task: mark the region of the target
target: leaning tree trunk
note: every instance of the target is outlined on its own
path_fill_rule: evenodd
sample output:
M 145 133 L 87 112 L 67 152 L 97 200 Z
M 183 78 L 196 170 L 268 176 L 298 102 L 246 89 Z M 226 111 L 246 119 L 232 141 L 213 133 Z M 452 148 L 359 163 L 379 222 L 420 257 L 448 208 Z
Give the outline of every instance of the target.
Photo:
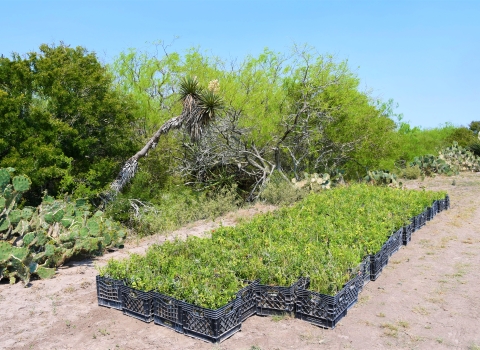
M 116 196 L 135 175 L 138 165 L 138 160 L 144 157 L 148 154 L 149 150 L 155 148 L 161 135 L 168 133 L 171 129 L 180 129 L 184 124 L 193 141 L 198 141 L 208 120 L 205 120 L 205 115 L 197 100 L 193 96 L 189 95 L 183 100 L 183 109 L 182 114 L 169 120 L 163 124 L 149 140 L 140 151 L 127 160 L 114 181 L 110 185 L 110 191 L 103 194 L 103 200 L 107 203 L 113 200 Z

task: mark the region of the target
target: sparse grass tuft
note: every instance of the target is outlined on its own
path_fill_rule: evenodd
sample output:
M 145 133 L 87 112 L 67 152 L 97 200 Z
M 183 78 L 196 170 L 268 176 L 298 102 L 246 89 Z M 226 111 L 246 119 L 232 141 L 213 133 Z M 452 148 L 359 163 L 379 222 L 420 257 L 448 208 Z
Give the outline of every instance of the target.
M 385 323 L 380 325 L 380 327 L 384 330 L 384 334 L 391 337 L 398 337 L 398 327 L 393 324 L 389 323 Z

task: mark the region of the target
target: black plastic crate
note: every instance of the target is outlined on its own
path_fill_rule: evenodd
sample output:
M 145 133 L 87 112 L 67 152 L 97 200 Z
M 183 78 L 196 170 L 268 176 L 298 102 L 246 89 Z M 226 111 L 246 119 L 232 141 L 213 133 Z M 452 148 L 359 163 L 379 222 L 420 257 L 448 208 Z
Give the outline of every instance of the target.
M 308 288 L 309 282 L 309 278 L 301 278 L 289 287 L 264 285 L 260 284 L 256 285 L 256 298 L 257 302 L 256 307 L 256 314 L 261 316 L 278 315 L 289 314 L 294 312 L 295 304 L 295 294 L 298 289 Z
M 345 284 L 343 288 L 334 296 L 327 295 L 304 289 L 299 289 L 296 294 L 295 311 L 295 317 L 325 328 L 334 328 L 341 319 L 346 315 L 348 310 L 357 302 L 360 290 L 359 286 L 363 284 L 363 273 L 358 273 L 355 277 Z M 362 271 L 363 267 L 358 270 Z
M 446 209 L 449 209 L 450 207 L 450 198 L 447 194 L 445 198 L 446 205 Z
M 121 299 L 120 286 L 124 285 L 123 281 L 97 275 L 96 278 L 96 283 L 97 293 L 98 305 L 116 309 L 118 310 L 122 310 L 122 304 Z
M 426 225 L 427 219 L 427 210 L 425 210 L 425 211 L 414 217 L 414 221 L 416 230 L 418 230 L 424 226 Z
M 257 279 L 256 281 L 251 282 L 237 293 L 237 298 L 241 298 L 241 308 L 240 321 L 242 322 L 248 318 L 256 313 L 256 303 L 257 305 L 256 296 L 256 286 L 260 283 Z
M 224 306 L 216 310 L 208 309 L 195 306 L 191 304 L 184 303 L 182 307 L 182 314 L 183 332 L 187 335 L 206 341 L 214 343 L 218 343 L 228 338 L 241 329 L 241 323 L 242 305 L 241 298 L 237 297 L 236 299 Z
M 388 239 L 385 244 L 386 246 L 386 251 L 388 255 L 388 257 L 390 257 L 399 250 L 402 245 L 403 239 L 403 228 L 400 228 L 391 235 Z
M 152 292 L 153 310 L 152 309 L 153 316 L 153 320 L 155 324 L 164 326 L 175 330 L 180 333 L 184 333 L 183 329 L 183 325 L 182 314 L 185 303 L 179 300 L 156 292 Z
M 443 211 L 447 209 L 446 206 L 446 201 L 445 199 L 441 199 L 439 200 L 438 201 L 438 212 L 439 212 Z
M 152 312 L 153 308 L 153 292 L 148 292 L 140 291 L 130 287 L 126 286 L 121 286 L 120 289 L 122 304 L 122 309 L 124 314 L 138 319 L 145 322 L 149 323 L 153 320 L 153 316 Z
M 366 256 L 361 265 L 362 271 L 363 281 L 361 281 L 361 285 L 359 285 L 360 289 L 359 293 L 360 292 L 364 289 L 362 288 L 371 281 L 371 256 L 369 255 L 367 256 Z
M 399 250 L 403 242 L 403 227 L 393 233 L 387 240 L 382 247 L 376 254 L 370 255 L 370 280 L 375 281 L 380 275 L 384 268 L 388 263 L 389 259 L 393 254 Z
M 437 200 L 435 200 L 432 205 L 432 206 L 434 213 L 434 217 L 438 212 L 439 214 L 439 201 Z
M 403 245 L 407 245 L 411 240 L 412 234 L 414 232 L 413 227 L 414 229 L 414 223 L 412 220 L 411 222 L 403 227 L 403 232 L 402 237 Z
M 375 281 L 380 275 L 383 269 L 388 263 L 389 257 L 386 247 L 385 243 L 382 247 L 376 254 L 370 255 L 370 279 L 371 281 Z

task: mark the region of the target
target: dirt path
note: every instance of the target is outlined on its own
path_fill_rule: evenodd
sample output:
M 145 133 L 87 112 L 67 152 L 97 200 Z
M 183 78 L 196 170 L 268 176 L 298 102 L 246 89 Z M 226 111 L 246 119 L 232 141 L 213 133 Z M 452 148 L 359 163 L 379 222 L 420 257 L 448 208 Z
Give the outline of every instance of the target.
M 480 268 L 480 173 L 446 178 L 442 177 L 406 183 L 409 188 L 445 189 L 451 197 L 451 209 L 438 215 L 412 237 L 412 242 L 394 255 L 380 277 L 366 286 L 358 302 L 334 330 L 326 330 L 296 319 L 253 316 L 244 322 L 241 331 L 217 346 L 176 333 L 172 330 L 139 321 L 123 315 L 119 311 L 97 306 L 95 283 L 95 264 L 104 264 L 107 258 L 125 256 L 130 252 L 141 252 L 150 244 L 164 241 L 166 237 L 156 236 L 136 242 L 130 242 L 125 249 L 91 261 L 83 261 L 60 269 L 54 279 L 32 282 L 30 287 L 24 288 L 20 282 L 15 285 L 0 284 L 0 349 L 193 349 L 198 350 L 243 349 L 247 350 L 290 349 L 480 349 Z M 213 222 L 200 222 L 175 232 L 171 236 L 202 235 L 220 224 L 234 224 L 238 217 L 246 217 L 272 208 L 256 206 Z

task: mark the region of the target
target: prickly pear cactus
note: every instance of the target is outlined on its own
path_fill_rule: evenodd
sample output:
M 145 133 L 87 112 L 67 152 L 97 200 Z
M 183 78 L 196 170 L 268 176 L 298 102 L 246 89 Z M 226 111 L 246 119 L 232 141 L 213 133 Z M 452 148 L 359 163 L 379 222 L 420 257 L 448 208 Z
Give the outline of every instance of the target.
M 368 171 L 366 177 L 365 175 L 364 180 L 365 182 L 377 185 L 385 185 L 391 187 L 398 188 L 402 187 L 402 183 L 401 182 L 397 182 L 397 178 L 395 174 L 391 173 L 388 171 L 381 170 L 377 170 L 375 171 Z
M 294 177 L 291 181 L 295 188 L 307 188 L 311 191 L 318 191 L 324 189 L 331 189 L 332 182 L 329 174 L 327 173 L 320 175 L 317 173 L 310 174 L 305 171 L 303 180 L 297 181 Z
M 412 166 L 418 165 L 424 175 L 429 176 L 436 174 L 441 174 L 452 175 L 457 174 L 461 171 L 480 171 L 480 158 L 468 150 L 458 145 L 455 141 L 452 146 L 439 151 L 438 157 L 433 155 L 426 155 L 415 158 L 411 165 Z
M 477 172 L 480 171 L 480 158 L 478 157 L 472 152 L 460 146 L 455 141 L 452 146 L 444 149 L 439 152 L 439 156 L 438 158 L 442 160 L 450 166 L 458 171 L 473 171 Z
M 0 168 L 0 279 L 8 278 L 13 284 L 18 278 L 27 284 L 32 275 L 42 278 L 47 278 L 53 276 L 56 268 L 75 256 L 88 256 L 101 254 L 107 249 L 115 247 L 122 247 L 127 232 L 121 225 L 107 218 L 98 210 L 93 216 L 91 208 L 85 199 L 71 200 L 57 200 L 49 196 L 44 196 L 42 203 L 36 208 L 28 207 L 18 208 L 17 204 L 25 192 L 29 190 L 31 183 L 27 176 L 21 175 L 13 176 L 14 168 L 2 169 Z

